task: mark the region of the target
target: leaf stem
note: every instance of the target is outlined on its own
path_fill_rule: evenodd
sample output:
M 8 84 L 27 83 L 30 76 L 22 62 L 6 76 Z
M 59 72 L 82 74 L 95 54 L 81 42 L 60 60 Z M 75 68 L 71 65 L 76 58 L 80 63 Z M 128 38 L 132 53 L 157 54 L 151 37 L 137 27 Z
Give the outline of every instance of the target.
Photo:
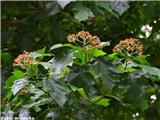
M 126 71 L 128 66 L 128 61 L 126 57 L 125 62 L 125 66 L 124 70 Z
M 50 98 L 51 96 L 48 92 L 43 89 L 38 87 L 38 89 L 43 90 L 41 91 L 45 92 Z

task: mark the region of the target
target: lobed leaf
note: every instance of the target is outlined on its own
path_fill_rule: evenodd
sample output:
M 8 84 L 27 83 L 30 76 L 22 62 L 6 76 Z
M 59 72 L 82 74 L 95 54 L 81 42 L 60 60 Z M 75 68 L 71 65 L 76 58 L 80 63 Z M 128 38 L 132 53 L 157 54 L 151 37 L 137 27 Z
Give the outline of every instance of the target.
M 25 78 L 24 78 L 14 81 L 14 85 L 12 87 L 12 91 L 14 95 L 18 92 L 23 88 L 24 88 L 24 86 L 28 84 L 28 80 Z
M 94 104 L 100 105 L 106 107 L 110 105 L 109 101 L 111 100 L 104 98 L 103 98 L 101 99 L 97 102 Z

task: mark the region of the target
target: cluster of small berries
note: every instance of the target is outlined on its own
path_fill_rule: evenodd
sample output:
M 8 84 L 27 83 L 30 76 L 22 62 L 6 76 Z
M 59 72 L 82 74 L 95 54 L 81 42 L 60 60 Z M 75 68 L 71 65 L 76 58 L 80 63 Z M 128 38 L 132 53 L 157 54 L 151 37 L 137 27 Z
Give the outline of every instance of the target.
M 14 61 L 13 67 L 14 66 L 18 66 L 22 68 L 23 70 L 25 67 L 25 65 L 30 64 L 32 64 L 32 60 L 33 61 L 31 56 L 29 52 L 25 51 L 24 50 L 23 54 L 20 54 Z
M 100 38 L 97 36 L 92 36 L 89 32 L 85 31 L 81 30 L 83 31 L 81 31 L 76 34 L 71 34 L 67 36 L 68 43 L 69 42 L 77 42 L 75 41 L 79 42 L 85 46 L 85 48 L 89 49 L 90 48 L 102 48 L 103 47 L 101 43 Z
M 126 39 L 119 42 L 119 44 L 118 44 L 113 48 L 113 52 L 122 53 L 127 53 L 125 52 L 130 53 L 135 53 L 139 55 L 140 57 L 143 53 L 143 45 L 141 45 L 138 39 L 128 38 L 130 39 Z

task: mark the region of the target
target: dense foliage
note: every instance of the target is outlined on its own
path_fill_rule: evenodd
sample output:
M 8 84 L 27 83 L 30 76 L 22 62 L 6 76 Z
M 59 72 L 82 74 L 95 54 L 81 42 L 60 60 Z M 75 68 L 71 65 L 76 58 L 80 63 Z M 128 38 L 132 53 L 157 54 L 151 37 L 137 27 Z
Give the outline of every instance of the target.
M 2 89 L 1 108 L 4 113 L 3 116 L 18 116 L 22 119 L 24 117 L 33 117 L 37 120 L 53 119 L 60 120 L 140 120 L 160 120 L 160 114 L 160 53 L 160 2 L 149 2 L 95 1 L 61 1 L 46 2 L 41 1 L 31 2 L 2 2 L 2 48 L 1 52 L 2 70 Z

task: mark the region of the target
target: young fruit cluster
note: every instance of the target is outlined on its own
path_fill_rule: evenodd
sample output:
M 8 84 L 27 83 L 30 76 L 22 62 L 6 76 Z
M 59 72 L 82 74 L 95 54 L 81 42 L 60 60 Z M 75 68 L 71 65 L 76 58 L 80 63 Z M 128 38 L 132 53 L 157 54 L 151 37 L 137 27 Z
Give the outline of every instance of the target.
M 113 48 L 113 52 L 115 52 L 123 55 L 132 56 L 139 55 L 140 57 L 143 53 L 143 45 L 141 44 L 140 43 L 138 39 L 130 38 L 128 39 L 126 39 L 119 42 L 119 44 L 118 44 Z
M 100 38 L 97 36 L 92 36 L 89 32 L 85 31 L 81 30 L 83 31 L 81 31 L 76 34 L 69 34 L 67 37 L 68 42 L 75 42 L 73 43 L 78 42 L 83 45 L 86 49 L 93 48 L 102 48 L 103 47 L 101 43 Z
M 18 66 L 22 68 L 23 69 L 25 69 L 25 66 L 28 64 L 32 64 L 33 61 L 31 56 L 29 52 L 25 51 L 24 50 L 23 54 L 20 54 L 14 61 L 13 67 L 14 66 Z

